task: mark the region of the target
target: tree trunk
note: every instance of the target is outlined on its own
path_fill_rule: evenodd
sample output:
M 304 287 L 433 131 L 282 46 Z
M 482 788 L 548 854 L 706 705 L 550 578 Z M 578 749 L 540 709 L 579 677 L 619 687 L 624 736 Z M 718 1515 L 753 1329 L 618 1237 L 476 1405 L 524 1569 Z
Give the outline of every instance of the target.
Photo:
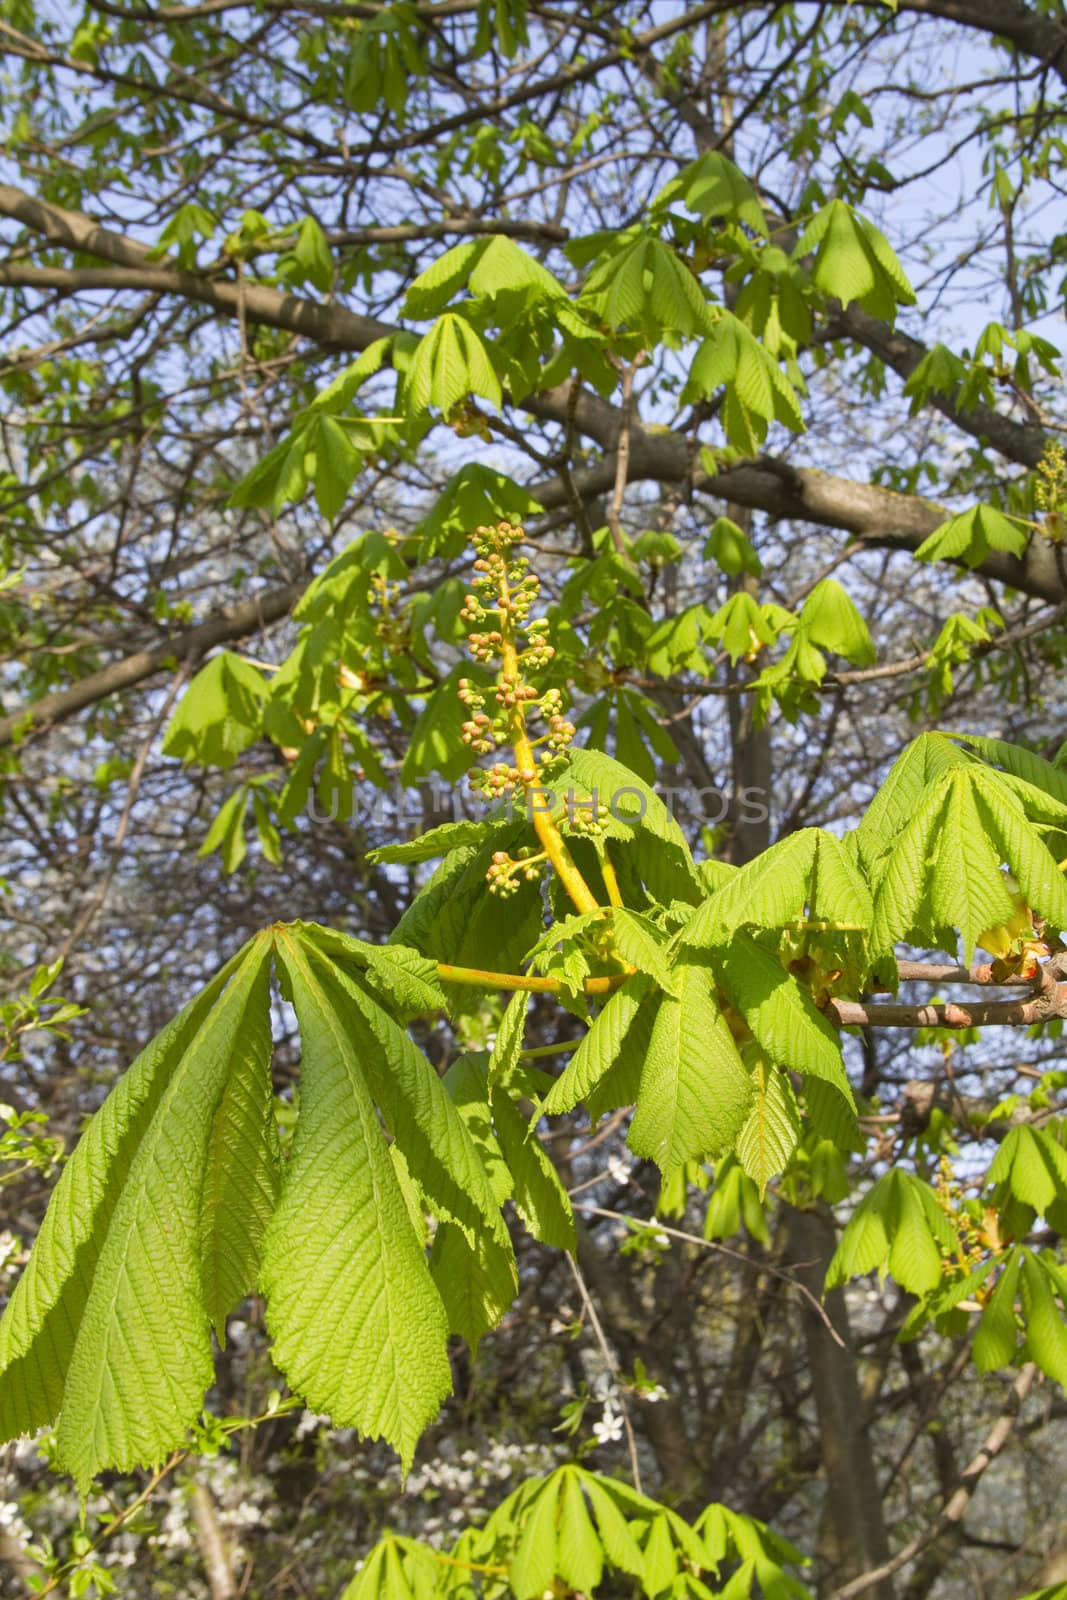
M 826 1487 L 817 1551 L 817 1577 L 819 1592 L 828 1592 L 884 1562 L 889 1556 L 881 1493 L 872 1453 L 843 1292 L 837 1288 L 826 1294 L 825 1305 L 831 1321 L 845 1343 L 842 1349 L 822 1322 L 808 1310 L 803 1312 L 805 1342 L 817 1416 Z M 786 1247 L 784 1263 L 817 1296 L 821 1296 L 826 1268 L 836 1244 L 834 1229 L 826 1213 L 785 1206 Z M 894 1600 L 892 1580 L 884 1580 L 869 1591 L 869 1600 Z
M 842 1349 L 810 1309 L 801 1310 L 826 1480 L 826 1492 L 820 1526 L 818 1560 L 820 1588 L 830 1589 L 882 1563 L 889 1553 L 882 1503 L 842 1292 L 836 1289 L 827 1296 L 825 1307 L 846 1345 Z M 772 839 L 771 806 L 774 776 L 769 730 L 753 726 L 751 697 L 736 696 L 729 701 L 732 739 L 733 817 L 729 856 L 738 866 L 766 850 Z M 825 1272 L 837 1240 L 827 1215 L 783 1205 L 786 1236 L 784 1262 L 817 1298 L 822 1296 Z M 730 504 L 726 513 L 748 532 L 752 524 L 751 512 Z M 892 1600 L 894 1586 L 888 1580 L 870 1591 L 871 1600 Z M 764 802 L 762 819 L 742 803 L 747 798 Z M 747 575 L 738 579 L 741 586 L 753 587 Z

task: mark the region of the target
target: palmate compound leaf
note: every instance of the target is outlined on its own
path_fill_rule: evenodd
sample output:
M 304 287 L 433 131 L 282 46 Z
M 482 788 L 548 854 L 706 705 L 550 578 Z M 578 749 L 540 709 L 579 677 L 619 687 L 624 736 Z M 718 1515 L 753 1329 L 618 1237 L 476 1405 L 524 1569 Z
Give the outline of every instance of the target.
M 1062 821 L 1067 803 L 1067 772 L 1026 748 L 995 738 L 958 733 L 953 736 L 989 764 L 1002 769 L 1009 780 L 1013 778 L 1018 781 L 1017 789 L 1027 806 L 1028 815 L 1034 815 L 1030 808 L 1033 803 L 1040 805 L 1040 794 L 1048 796 L 1053 803 L 1048 812 L 1048 821 Z
M 534 1132 L 539 1112 L 529 1126 L 512 1099 L 512 1092 L 522 1093 L 520 1054 L 525 1029 L 528 995 L 516 990 L 504 1011 L 482 1080 L 482 1096 L 489 1095 L 484 1110 L 491 1115 L 492 1126 L 487 1135 L 491 1151 L 508 1178 L 504 1198 L 511 1197 L 522 1220 L 532 1235 L 543 1243 L 573 1251 L 576 1246 L 572 1207 L 554 1166 Z
M 877 1181 L 860 1202 L 844 1230 L 826 1274 L 826 1289 L 872 1271 L 889 1271 L 900 1285 L 918 1296 L 930 1293 L 942 1282 L 942 1259 L 955 1249 L 959 1243 L 929 1184 L 902 1168 L 893 1168 Z
M 705 1567 L 705 1556 L 703 1544 L 690 1525 L 675 1512 L 664 1506 L 657 1506 L 649 1518 L 644 1535 L 643 1556 L 645 1567 L 644 1585 L 646 1594 L 656 1597 L 664 1593 L 704 1598 L 700 1591 L 711 1592 L 694 1575 Z M 737 1592 L 738 1598 L 750 1591 L 747 1585 Z
M 574 1251 L 576 1242 L 571 1204 L 551 1160 L 506 1091 L 495 1085 L 490 1093 L 494 1125 L 501 1149 L 514 1181 L 514 1197 L 516 1208 L 530 1232 L 543 1243 Z
M 667 330 L 694 337 L 710 330 L 711 317 L 701 285 L 689 268 L 660 240 L 645 232 L 631 242 L 615 250 L 591 272 L 581 298 L 612 327 L 658 335 Z
M 675 993 L 675 982 L 670 960 L 664 948 L 666 941 L 662 932 L 649 918 L 623 908 L 614 910 L 612 918 L 614 946 L 620 957 L 641 972 L 651 977 L 660 988 L 670 994 Z
M 717 891 L 700 906 L 678 936 L 680 945 L 706 950 L 723 943 L 736 930 L 747 926 L 766 929 L 785 928 L 808 919 L 844 928 L 862 929 L 870 926 L 872 911 L 868 887 L 841 841 L 825 831 L 808 827 L 786 836 L 728 878 Z
M 220 1344 L 225 1345 L 225 1320 L 256 1284 L 263 1237 L 277 1202 L 281 1176 L 278 1132 L 274 1112 L 270 1063 L 272 1045 L 268 1002 L 258 995 L 256 1006 L 248 1010 L 210 1133 L 200 1206 L 200 1251 L 204 1305 Z
M 770 1235 L 764 1210 L 760 1202 L 754 1181 L 743 1170 L 735 1157 L 731 1156 L 717 1166 L 705 1216 L 703 1235 L 708 1240 L 732 1238 L 744 1226 L 751 1235 L 766 1246 L 770 1245 Z M 684 1210 L 685 1194 L 681 1198 Z
M 163 743 L 163 754 L 226 768 L 232 766 L 237 757 L 259 737 L 268 690 L 266 681 L 259 670 L 232 652 L 224 651 L 215 657 L 197 674 L 183 696 L 167 728 Z
M 1029 534 L 1025 520 L 1007 515 L 994 506 L 979 504 L 941 523 L 916 550 L 916 559 L 924 561 L 944 560 L 957 561 L 975 568 L 986 559 L 990 549 L 1008 552 L 1019 557 L 1025 552 Z
M 861 666 L 873 665 L 876 659 L 876 650 L 865 620 L 847 592 L 834 579 L 826 578 L 817 584 L 803 605 L 800 620 L 801 629 L 812 643 L 824 649 L 841 655 Z
M 1060 1232 L 1067 1215 L 1067 1153 L 1050 1130 L 1019 1124 L 1007 1132 L 986 1174 L 986 1182 L 994 1187 L 993 1204 L 1000 1204 L 1009 1195 L 1031 1208 L 1035 1215 L 1044 1217 Z
M 446 1348 L 448 1319 L 401 1192 L 366 1075 L 366 1023 L 360 1034 L 346 1026 L 353 1004 L 322 958 L 297 935 L 280 933 L 277 952 L 290 986 L 301 1034 L 301 1108 L 278 1207 L 265 1236 L 261 1277 L 278 1364 L 309 1404 L 369 1436 L 386 1438 L 409 1464 L 418 1437 L 452 1387 Z
M 826 295 L 840 300 L 844 306 L 855 300 L 873 315 L 893 321 L 897 305 L 914 304 L 915 296 L 901 265 L 884 236 L 869 222 L 844 201 L 834 198 L 821 208 L 808 224 L 794 246 L 792 254 L 795 261 L 813 253 L 811 271 L 815 285 Z
M 180 1442 L 198 1414 L 213 1371 L 208 1321 L 230 1293 L 247 1291 L 267 1178 L 261 1173 L 248 1197 L 250 1240 L 234 1245 L 239 1197 L 232 1176 L 217 1169 L 228 1156 L 217 1140 L 219 1117 L 245 1131 L 238 1157 L 243 1167 L 267 1156 L 268 1145 L 247 1138 L 252 1120 L 241 1115 L 226 1088 L 232 1071 L 252 1104 L 256 1099 L 255 1079 L 269 1070 L 268 971 L 270 935 L 259 935 L 143 1052 L 90 1123 L 57 1187 L 28 1266 L 0 1325 L 0 1426 L 5 1437 L 34 1429 L 61 1413 L 58 1453 L 83 1490 L 100 1469 L 157 1461 Z M 200 1242 L 209 1244 L 210 1277 L 204 1281 Z M 214 1197 L 220 1208 L 213 1218 L 207 1208 Z
M 369 987 L 381 1001 L 385 1002 L 391 1016 L 402 1022 L 424 1013 L 447 1009 L 447 997 L 438 978 L 436 963 L 410 947 L 400 944 L 375 945 L 339 931 L 314 924 L 292 924 L 307 928 L 317 946 L 343 970 L 360 973 L 360 981 Z
M 988 820 L 969 775 L 963 771 L 948 784 L 938 826 L 936 864 L 929 887 L 930 905 L 935 924 L 957 928 L 964 938 L 965 960 L 969 960 L 982 931 L 1011 920 L 1015 905 L 1000 869 L 1001 851 L 989 838 Z
M 553 1474 L 543 1482 L 527 1513 L 524 1527 L 510 1565 L 508 1581 L 517 1600 L 532 1600 L 552 1591 L 557 1569 L 559 1499 L 562 1482 L 561 1474 Z
M 513 831 L 511 823 L 506 819 L 490 819 L 480 820 L 465 819 L 442 824 L 420 833 L 410 840 L 378 848 L 367 853 L 367 861 L 372 864 L 414 864 L 443 857 L 453 850 L 470 845 L 480 845 L 502 833 Z
M 422 414 L 432 405 L 446 413 L 471 392 L 483 396 L 499 407 L 501 400 L 501 387 L 486 345 L 474 327 L 460 315 L 447 312 L 440 315 L 415 349 L 405 383 L 405 401 L 412 415 Z
M 520 523 L 526 518 L 541 513 L 544 509 L 521 484 L 481 462 L 467 462 L 450 478 L 441 494 L 413 529 L 413 536 L 420 540 L 419 557 L 421 561 L 434 557 L 450 560 L 461 556 L 467 548 L 470 528 L 505 520 Z
M 731 1150 L 753 1102 L 753 1086 L 716 998 L 710 968 L 693 962 L 674 968 L 676 994 L 663 993 L 645 974 L 636 974 L 610 996 L 594 1020 L 570 1062 L 541 1105 L 540 1112 L 553 1115 L 585 1102 L 594 1118 L 608 1109 L 637 1102 L 628 1142 L 635 1153 L 655 1160 L 665 1172 L 682 1163 Z
M 975 776 L 977 806 L 986 830 L 999 850 L 1000 857 L 1014 874 L 1022 894 L 1031 908 L 1049 921 L 1051 931 L 1067 928 L 1067 885 L 1056 861 L 1031 819 L 1029 808 L 1013 791 L 1010 783 L 996 773 L 979 771 Z
M 379 1541 L 341 1595 L 340 1600 L 430 1600 L 442 1595 L 442 1564 L 431 1547 L 401 1535 L 388 1534 Z
M 1022 1261 L 1022 1247 L 1017 1246 L 1008 1253 L 1003 1269 L 985 1306 L 974 1340 L 972 1351 L 974 1362 L 980 1371 L 990 1371 L 1010 1363 L 1015 1355 L 1018 1339 L 1018 1325 L 1015 1310 L 1015 1304 Z
M 876 954 L 890 953 L 897 941 L 912 933 L 919 943 L 936 943 L 936 934 L 925 925 L 929 922 L 929 907 L 924 905 L 929 876 L 930 858 L 935 851 L 938 821 L 944 796 L 932 785 L 918 796 L 906 823 L 897 834 L 891 849 L 880 864 L 871 939 Z
M 1061 1308 L 1054 1297 L 1054 1292 L 1067 1304 L 1067 1288 L 1053 1256 L 1044 1253 L 1037 1255 L 1025 1249 L 1023 1256 L 1021 1298 L 1026 1330 L 1027 1354 L 1062 1387 L 1067 1388 L 1067 1328 Z
M 604 1554 L 577 1475 L 573 1472 L 565 1474 L 560 1496 L 557 1562 L 559 1576 L 575 1591 L 593 1594 L 600 1582 L 603 1572 Z
M 400 785 L 414 787 L 432 773 L 438 773 L 448 783 L 457 783 L 466 772 L 470 762 L 470 753 L 463 741 L 463 726 L 468 714 L 459 698 L 459 685 L 464 679 L 484 687 L 491 681 L 479 662 L 458 663 L 441 681 L 425 687 L 422 710 L 407 734 L 407 743 L 400 773 Z
M 523 990 L 514 992 L 503 1013 L 489 1057 L 488 1080 L 490 1087 L 509 1080 L 517 1070 L 525 1031 L 529 997 Z
M 491 299 L 499 293 L 524 289 L 535 290 L 541 299 L 565 299 L 565 291 L 559 281 L 531 255 L 504 235 L 493 235 L 476 241 L 465 241 L 449 249 L 413 281 L 404 303 L 404 316 L 420 319 L 439 315 L 468 282 L 474 297 Z
M 593 1510 L 607 1563 L 623 1572 L 641 1578 L 644 1572 L 644 1561 L 640 1548 L 617 1502 L 601 1479 L 591 1473 L 582 1473 L 582 1484 Z
M 509 1592 L 519 1600 L 540 1600 L 561 1578 L 568 1588 L 594 1594 L 606 1568 L 645 1579 L 645 1562 L 638 1540 L 651 1520 L 666 1510 L 621 1482 L 569 1463 L 543 1478 L 528 1479 L 497 1507 L 477 1536 L 476 1558 L 497 1566 L 508 1565 Z M 689 1532 L 695 1552 L 699 1541 Z
M 476 1591 L 500 1600 L 537 1600 L 566 1593 L 593 1597 L 605 1582 L 612 1593 L 643 1594 L 650 1600 L 711 1600 L 712 1593 L 744 1600 L 758 1592 L 769 1600 L 811 1600 L 810 1592 L 783 1564 L 807 1564 L 800 1550 L 753 1518 L 713 1502 L 694 1523 L 621 1481 L 570 1463 L 540 1478 L 528 1478 L 493 1511 L 482 1527 L 468 1527 L 448 1552 L 438 1552 L 413 1540 L 388 1534 L 374 1547 L 340 1600 L 427 1600 L 448 1594 L 459 1600 L 472 1600 Z M 735 1569 L 720 1589 L 723 1563 Z
M 478 1152 L 441 1079 L 407 1033 L 360 980 L 334 964 L 319 941 L 332 945 L 332 935 L 312 925 L 293 925 L 303 952 L 310 957 L 322 987 L 342 1021 L 348 1041 L 358 1056 L 363 1077 L 426 1202 L 437 1218 L 457 1223 L 471 1239 L 487 1229 L 502 1239 L 506 1231 Z M 279 941 L 279 953 L 284 962 L 287 945 Z
M 433 960 L 495 971 L 514 971 L 543 931 L 542 903 L 538 884 L 524 881 L 515 895 L 505 900 L 485 892 L 486 873 L 495 849 L 512 850 L 527 839 L 527 822 L 518 814 L 507 828 L 480 844 L 473 843 L 451 848 L 424 886 L 420 889 L 396 925 L 388 942 L 408 945 Z
M 764 237 L 768 237 L 768 225 L 755 189 L 733 162 L 717 151 L 709 151 L 683 168 L 654 199 L 653 206 L 656 212 L 678 200 L 697 215 L 735 218 L 744 222 Z
M 424 1254 L 423 1206 L 461 1247 L 435 1269 L 454 1303 L 472 1259 L 483 1277 L 481 1318 L 452 1319 L 473 1342 L 510 1302 L 515 1283 L 511 1245 L 498 1207 L 513 1185 L 491 1133 L 482 1141 L 430 1066 L 369 986 L 382 975 L 362 963 L 367 948 L 314 927 L 295 925 L 260 934 L 142 1054 L 91 1122 L 60 1180 L 35 1250 L 0 1327 L 0 1426 L 9 1438 L 59 1418 L 59 1456 L 84 1489 L 98 1470 L 156 1462 L 185 1439 L 212 1377 L 210 1324 L 223 1336 L 225 1315 L 260 1281 L 281 1368 L 310 1402 L 368 1433 L 383 1435 L 408 1460 L 419 1432 L 451 1385 L 444 1346 L 448 1320 Z M 294 998 L 303 1039 L 302 1110 L 278 1200 L 278 1151 L 271 1109 L 269 968 L 273 949 Z M 538 1215 L 553 1208 L 541 1167 L 523 1180 Z M 489 1127 L 484 1072 L 478 1109 Z M 556 1210 L 569 1221 L 565 1197 Z
M 868 808 L 854 835 L 860 859 L 869 873 L 873 874 L 901 831 L 912 818 L 927 788 L 949 768 L 968 765 L 968 758 L 958 746 L 942 733 L 927 733 L 912 741 L 895 761 Z
M 809 1559 L 791 1542 L 768 1527 L 766 1523 L 717 1503 L 709 1504 L 694 1523 L 695 1531 L 703 1538 L 708 1560 L 716 1571 L 724 1560 L 744 1559 L 755 1562 L 766 1594 L 776 1600 L 782 1600 L 788 1595 L 809 1600 L 810 1591 L 796 1579 L 782 1572 L 782 1563 L 787 1562 L 802 1566 L 809 1565 Z
M 430 1258 L 431 1273 L 445 1308 L 450 1331 L 463 1338 L 473 1352 L 477 1352 L 481 1338 L 498 1325 L 513 1303 L 518 1289 L 518 1280 L 513 1248 L 502 1244 L 489 1234 L 479 1235 L 472 1245 L 454 1224 L 442 1223 L 436 1231 Z
M 1054 859 L 1011 785 L 996 772 L 967 761 L 947 768 L 919 796 L 910 821 L 899 831 L 883 865 L 876 895 L 872 943 L 877 950 L 889 949 L 897 940 L 934 943 L 937 929 L 956 928 L 962 936 L 967 960 L 983 931 L 1014 916 L 1015 903 L 1000 869 L 1004 863 L 1013 874 L 1027 903 L 1057 931 L 1067 927 L 1067 887 Z
M 754 1095 L 750 1076 L 742 1062 L 729 1027 L 716 998 L 710 969 L 694 962 L 675 969 L 678 998 L 665 994 L 659 998 L 642 1067 L 628 1143 L 635 1154 L 655 1160 L 664 1172 L 687 1160 L 699 1160 L 731 1151 L 750 1109 Z
M 570 749 L 562 773 L 551 780 L 551 789 L 556 797 L 565 795 L 572 783 L 577 796 L 587 794 L 596 798 L 598 811 L 606 810 L 610 817 L 646 831 L 659 841 L 677 850 L 688 860 L 689 850 L 683 831 L 660 796 L 625 765 L 599 750 L 578 747 Z

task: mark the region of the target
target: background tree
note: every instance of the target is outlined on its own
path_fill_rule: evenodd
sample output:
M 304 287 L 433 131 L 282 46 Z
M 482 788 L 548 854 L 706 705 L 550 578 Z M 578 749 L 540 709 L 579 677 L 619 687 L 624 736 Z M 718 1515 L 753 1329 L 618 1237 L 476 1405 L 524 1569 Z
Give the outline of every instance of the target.
M 932 726 L 1001 737 L 1053 757 L 1061 731 L 1049 702 L 1063 650 L 1061 335 L 1064 16 L 1056 6 L 601 6 L 289 4 L 50 8 L 12 2 L 0 10 L 5 52 L 3 546 L 6 1052 L 5 1098 L 68 1143 L 129 1058 L 256 928 L 306 916 L 380 944 L 401 919 L 425 869 L 369 862 L 369 849 L 463 813 L 460 673 L 471 530 L 523 517 L 580 738 L 667 790 L 697 856 L 740 865 L 803 827 L 852 828 L 904 743 Z M 623 1107 L 593 1132 L 568 1114 L 540 1130 L 577 1207 L 577 1262 L 520 1242 L 518 1301 L 475 1358 L 455 1346 L 456 1393 L 411 1481 L 471 1512 L 499 1498 L 504 1471 L 592 1444 L 597 1467 L 627 1469 L 623 1404 L 648 1487 L 691 1516 L 715 1498 L 773 1522 L 815 1557 L 819 1593 L 1000 1594 L 1054 1580 L 1060 1392 L 1031 1371 L 978 1381 L 965 1360 L 974 1329 L 894 1344 L 923 1274 L 887 1255 L 896 1288 L 834 1289 L 826 1302 L 837 1336 L 795 1286 L 816 1292 L 848 1209 L 843 1161 L 809 1150 L 767 1189 L 735 1163 L 684 1171 L 662 1192 L 653 1165 L 622 1154 Z M 930 984 L 903 992 L 892 1032 L 857 993 L 838 1002 L 863 1136 L 846 1162 L 853 1196 L 897 1163 L 957 1209 L 1013 1126 L 1042 1132 L 1046 1183 L 1013 1164 L 993 1180 L 1003 1233 L 981 1247 L 1059 1243 L 1046 1184 L 1062 1182 L 1057 1019 L 1018 1009 L 1012 1034 L 964 1031 L 968 1013 L 919 1011 Z M 418 1528 L 441 1513 L 368 1493 L 382 1456 L 305 1418 L 278 1414 L 251 1431 L 196 1490 L 155 1485 L 145 1504 L 164 1534 L 124 1582 L 264 1593 L 342 1583 L 384 1519 Z M 260 1306 L 254 1301 L 220 1364 L 218 1411 L 252 1418 L 272 1408 Z M 12 1277 L 43 1211 L 50 1150 L 29 1123 L 10 1132 L 9 1260 Z M 24 1448 L 10 1458 L 9 1501 L 71 1556 L 73 1511 Z M 416 1033 L 439 1068 L 497 1036 L 493 999 Z M 968 1461 L 997 1429 L 1006 1398 L 1024 1409 L 979 1513 L 969 1515 Z M 89 1010 L 36 1035 L 32 974 L 63 956 L 59 988 Z M 1020 978 L 1042 931 L 1025 918 L 989 951 Z M 26 1554 L 14 1520 L 3 1528 L 13 1594 L 47 1558 Z M 991 751 L 999 763 L 1062 804 L 1057 771 Z M 274 1087 L 290 1102 L 299 1052 L 286 1016 Z M 558 1008 L 536 1001 L 527 1047 L 559 1042 Z M 989 889 L 936 923 L 980 934 Z M 971 883 L 990 865 L 961 823 L 957 855 Z M 945 959 L 900 971 L 945 985 L 960 975 Z M 241 1499 L 262 1507 L 255 1529 L 234 1520 Z M 459 1437 L 473 1464 L 432 1455 Z M 553 1434 L 563 1393 L 573 1436 Z

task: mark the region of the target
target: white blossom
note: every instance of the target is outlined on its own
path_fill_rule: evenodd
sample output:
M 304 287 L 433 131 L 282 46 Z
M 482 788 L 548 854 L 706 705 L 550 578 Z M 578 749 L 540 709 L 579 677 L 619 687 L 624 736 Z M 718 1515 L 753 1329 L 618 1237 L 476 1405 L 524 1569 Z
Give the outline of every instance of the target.
M 20 1242 L 13 1233 L 6 1229 L 0 1231 L 0 1273 L 5 1273 L 15 1264 L 20 1248 Z
M 299 1440 L 306 1438 L 313 1433 L 321 1426 L 328 1425 L 330 1420 L 328 1416 L 318 1414 L 306 1409 L 302 1412 L 294 1432 L 295 1438 Z
M 32 1537 L 31 1531 L 23 1519 L 18 1504 L 12 1501 L 0 1501 L 0 1528 L 23 1547 L 31 1541 Z
M 623 1420 L 621 1415 L 606 1405 L 602 1416 L 593 1426 L 592 1432 L 598 1443 L 603 1444 L 621 1439 L 623 1434 Z

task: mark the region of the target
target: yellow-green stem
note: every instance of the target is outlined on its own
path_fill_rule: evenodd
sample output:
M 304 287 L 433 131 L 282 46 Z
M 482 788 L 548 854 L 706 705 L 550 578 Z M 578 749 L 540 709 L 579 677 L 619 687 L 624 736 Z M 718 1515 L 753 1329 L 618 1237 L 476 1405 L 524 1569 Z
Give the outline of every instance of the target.
M 531 820 L 545 854 L 578 911 L 584 913 L 599 909 L 599 903 L 576 864 L 563 837 L 551 816 L 542 808 L 531 806 Z M 537 763 L 525 726 L 525 708 L 518 697 L 510 715 L 510 728 L 515 764 L 527 795 L 537 782 Z M 500 614 L 502 641 L 501 650 L 503 675 L 517 689 L 520 683 L 520 671 L 513 633 L 510 589 L 505 576 L 501 585 L 501 599 L 504 604 Z
M 520 1050 L 519 1054 L 522 1059 L 539 1059 L 572 1052 L 583 1042 L 579 1039 L 574 1039 L 546 1045 L 533 1047 Z
M 604 852 L 600 859 L 601 872 L 611 905 L 617 908 L 623 908 L 624 904 L 614 867 L 605 847 Z
M 503 973 L 437 963 L 437 974 L 441 981 L 488 990 L 520 990 L 539 993 L 559 994 L 561 987 L 559 981 L 553 978 L 524 974 Z M 632 975 L 634 968 L 630 967 L 616 974 L 587 978 L 583 985 L 584 993 L 591 995 L 600 995 L 610 993 Z

